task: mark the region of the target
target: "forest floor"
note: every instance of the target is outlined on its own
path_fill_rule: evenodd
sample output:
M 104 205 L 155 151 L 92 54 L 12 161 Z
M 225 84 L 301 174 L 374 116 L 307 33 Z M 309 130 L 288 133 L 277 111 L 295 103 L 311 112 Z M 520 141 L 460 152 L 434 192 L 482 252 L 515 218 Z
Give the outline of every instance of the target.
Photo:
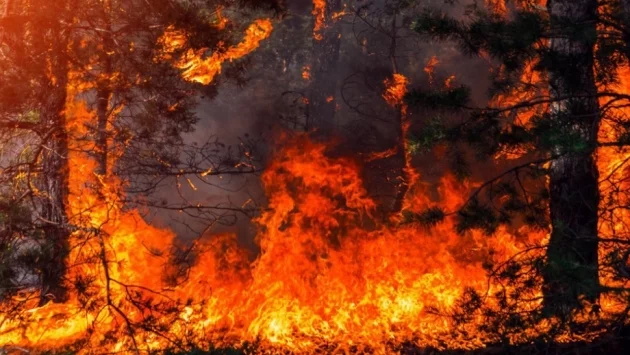
M 392 349 L 392 354 L 409 355 L 497 355 L 501 354 L 520 355 L 535 355 L 539 354 L 552 355 L 623 355 L 630 354 L 630 334 L 623 336 L 606 336 L 593 342 L 556 343 L 551 344 L 546 343 L 512 346 L 490 345 L 485 348 L 474 350 L 440 350 L 432 348 L 422 348 L 415 346 L 403 346 L 396 350 Z M 186 352 L 170 352 L 165 355 L 252 355 L 252 349 L 226 348 L 203 351 L 205 350 L 198 350 Z M 263 354 L 272 354 L 293 355 L 293 353 L 281 351 L 265 350 Z M 322 349 L 313 353 L 316 354 L 328 354 L 328 351 Z M 356 354 L 366 354 L 362 352 Z M 254 354 L 258 353 L 254 350 Z

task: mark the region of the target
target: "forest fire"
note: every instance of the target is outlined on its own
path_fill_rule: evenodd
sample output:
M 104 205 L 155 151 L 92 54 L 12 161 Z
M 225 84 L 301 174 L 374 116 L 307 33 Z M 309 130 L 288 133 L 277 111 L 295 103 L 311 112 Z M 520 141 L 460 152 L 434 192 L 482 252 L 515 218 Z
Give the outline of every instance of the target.
M 173 239 L 172 233 L 151 227 L 134 211 L 122 212 L 117 195 L 109 193 L 119 188 L 114 176 L 105 177 L 97 192 L 85 178 L 93 171 L 95 162 L 79 154 L 72 157 L 71 174 L 73 185 L 71 208 L 85 229 L 100 227 L 103 234 L 84 240 L 78 233 L 70 263 L 97 257 L 104 258 L 104 267 L 72 268 L 73 277 L 94 280 L 94 299 L 108 299 L 103 307 L 88 312 L 79 295 L 74 295 L 69 302 L 33 308 L 21 319 L 2 321 L 3 342 L 25 347 L 57 348 L 87 339 L 90 349 L 108 349 L 118 351 L 136 346 L 145 350 L 169 347 L 169 337 L 188 337 L 198 344 L 232 345 L 231 336 L 238 342 L 260 338 L 268 345 L 306 352 L 325 344 L 334 344 L 340 351 L 354 344 L 368 347 L 380 353 L 388 352 L 385 341 L 417 338 L 418 344 L 464 348 L 480 346 L 482 337 L 466 343 L 451 338 L 449 321 L 429 311 L 429 307 L 445 312 L 453 306 L 465 287 L 485 287 L 486 277 L 481 265 L 489 245 L 500 246 L 495 255 L 505 257 L 519 250 L 524 242 L 503 230 L 491 239 L 479 233 L 465 239 L 458 238 L 447 224 L 430 233 L 414 226 L 393 228 L 383 225 L 364 227 L 368 221 L 376 222 L 373 216 L 375 204 L 366 194 L 359 176 L 359 168 L 352 160 L 326 158 L 326 146 L 310 142 L 307 137 L 297 137 L 287 141 L 263 176 L 269 198 L 269 210 L 256 219 L 260 229 L 258 238 L 263 253 L 249 268 L 244 252 L 237 249 L 232 236 L 217 236 L 201 248 L 206 250 L 186 282 L 173 289 L 165 288 L 162 278 L 153 271 L 162 269 L 166 256 L 156 256 L 160 250 L 167 250 Z M 190 303 L 172 318 L 157 320 L 165 329 L 162 335 L 140 332 L 126 333 L 125 322 L 138 323 L 147 317 L 131 300 L 130 291 L 137 297 L 168 298 Z M 461 204 L 463 194 L 471 187 L 461 187 L 448 177 L 440 185 L 441 200 L 449 207 Z M 69 112 L 76 134 L 91 115 L 81 101 L 70 101 Z M 423 191 L 413 197 L 416 207 L 432 204 Z M 147 290 L 162 290 L 163 296 L 157 296 Z M 527 238 L 542 238 L 534 233 Z M 428 242 L 439 237 L 440 243 Z
M 350 346 L 363 346 L 379 353 L 389 353 L 387 342 L 415 339 L 418 345 L 455 348 L 475 348 L 487 341 L 482 333 L 468 340 L 453 335 L 452 323 L 438 313 L 448 312 L 467 287 L 486 289 L 487 278 L 482 263 L 504 260 L 529 244 L 542 241 L 546 234 L 526 230 L 510 231 L 502 229 L 490 238 L 479 232 L 462 239 L 453 233 L 453 225 L 446 223 L 431 231 L 412 224 L 394 227 L 379 223 L 374 216 L 375 202 L 368 196 L 362 184 L 358 164 L 346 158 L 326 158 L 326 145 L 310 142 L 306 135 L 285 140 L 263 177 L 269 199 L 269 210 L 256 219 L 261 255 L 250 266 L 244 251 L 238 249 L 232 236 L 216 236 L 201 246 L 204 255 L 192 269 L 186 282 L 170 290 L 153 270 L 161 270 L 168 258 L 166 252 L 173 241 L 174 234 L 147 225 L 137 212 L 121 210 L 118 182 L 114 176 L 99 177 L 91 174 L 96 163 L 86 155 L 78 153 L 71 158 L 71 209 L 84 229 L 99 228 L 103 233 L 85 240 L 80 232 L 72 243 L 82 248 L 74 248 L 68 264 L 97 257 L 105 260 L 102 267 L 74 267 L 72 278 L 93 279 L 94 298 L 108 301 L 93 311 L 77 294 L 64 304 L 51 303 L 30 310 L 19 320 L 2 320 L 2 338 L 4 343 L 35 348 L 62 347 L 87 339 L 88 349 L 107 349 L 119 351 L 137 346 L 141 349 L 160 349 L 170 346 L 168 339 L 184 337 L 197 344 L 232 345 L 261 338 L 266 346 L 277 346 L 300 352 L 307 352 L 329 343 L 342 352 Z M 187 304 L 178 314 L 157 321 L 165 331 L 159 335 L 138 331 L 127 333 L 125 322 L 139 323 L 149 317 L 130 297 L 152 298 L 156 301 Z M 439 203 L 450 209 L 458 207 L 474 186 L 462 185 L 447 176 L 439 185 Z M 80 99 L 69 99 L 68 106 L 69 123 L 78 138 L 83 135 L 81 128 L 94 117 Z M 417 188 L 409 198 L 418 209 L 435 204 L 426 191 Z M 406 82 L 401 75 L 384 95 L 397 103 Z M 71 93 L 90 87 L 76 84 Z M 148 290 L 161 290 L 159 295 Z
M 158 149 L 145 142 L 158 141 L 158 145 L 182 143 L 177 139 L 158 141 L 159 133 L 131 130 L 121 124 L 139 105 L 131 106 L 130 87 L 145 79 L 116 87 L 123 98 L 115 101 L 113 88 L 103 88 L 108 83 L 122 81 L 127 64 L 116 67 L 103 43 L 113 46 L 114 42 L 98 37 L 99 45 L 69 40 L 62 48 L 97 48 L 106 54 L 89 56 L 87 66 L 68 60 L 65 78 L 49 60 L 42 75 L 50 88 L 63 86 L 62 107 L 55 114 L 62 117 L 67 166 L 68 254 L 63 259 L 68 299 L 55 299 L 55 295 L 34 287 L 0 298 L 0 353 L 46 353 L 66 350 L 82 354 L 184 352 L 195 349 L 243 348 L 249 354 L 396 354 L 406 349 L 479 350 L 493 345 L 518 346 L 544 339 L 554 344 L 595 341 L 605 331 L 595 325 L 615 321 L 629 312 L 623 291 L 630 281 L 629 251 L 620 251 L 617 244 L 628 245 L 630 150 L 623 142 L 629 138 L 618 127 L 627 125 L 630 69 L 627 62 L 614 68 L 616 81 L 598 82 L 595 91 L 600 107 L 614 118 L 600 122 L 592 154 L 596 158 L 597 186 L 601 196 L 598 230 L 601 296 L 592 299 L 579 294 L 583 307 L 548 315 L 547 248 L 560 222 L 544 219 L 545 226 L 531 218 L 537 212 L 547 218 L 551 205 L 548 194 L 538 199 L 530 191 L 553 184 L 549 167 L 560 158 L 548 153 L 532 163 L 527 161 L 535 149 L 533 141 L 560 152 L 566 136 L 572 153 L 586 151 L 581 140 L 554 127 L 526 140 L 548 127 L 539 124 L 555 110 L 551 81 L 559 80 L 553 70 L 542 76 L 538 57 L 526 61 L 517 75 L 505 64 L 494 74 L 505 82 L 516 77 L 515 85 L 503 89 L 459 127 L 494 113 L 484 130 L 472 131 L 473 140 L 493 129 L 500 138 L 492 144 L 495 149 L 481 152 L 483 162 L 498 177 L 513 176 L 513 186 L 499 179 L 483 180 L 484 174 L 461 177 L 456 171 L 442 171 L 435 181 L 426 181 L 431 165 L 442 159 L 427 154 L 428 166 L 419 165 L 412 139 L 428 146 L 445 145 L 456 129 L 428 127 L 437 105 L 415 112 L 414 107 L 428 96 L 432 104 L 441 100 L 458 105 L 455 117 L 469 106 L 460 104 L 456 75 L 448 72 L 442 89 L 436 86 L 438 63 L 444 63 L 432 55 L 423 71 L 431 93 L 424 96 L 414 89 L 414 78 L 395 63 L 387 77 L 379 72 L 376 96 L 392 118 L 395 145 L 354 155 L 332 143 L 335 137 L 322 137 L 315 127 L 299 132 L 278 128 L 259 176 L 266 202 L 251 218 L 257 254 L 242 244 L 236 232 L 214 233 L 210 228 L 186 246 L 174 230 L 148 222 L 145 211 L 130 204 L 130 183 L 115 168 L 125 156 L 132 140 L 141 135 L 144 151 L 155 154 Z M 255 52 L 275 29 L 271 19 L 250 20 L 243 39 L 231 47 L 188 49 L 187 31 L 174 25 L 159 27 L 157 50 L 151 54 L 154 63 L 163 64 L 188 86 L 179 96 L 191 96 L 190 83 L 212 85 L 225 64 Z M 143 175 L 164 174 L 183 181 L 196 193 L 204 188 L 193 180 L 220 176 L 225 166 L 258 168 L 251 163 L 253 152 L 231 155 L 210 169 L 177 165 L 177 159 L 159 159 L 159 168 Z M 138 126 L 147 125 L 157 131 L 153 114 L 170 117 L 183 109 L 185 99 L 174 103 L 154 92 L 141 98 L 149 102 L 150 115 L 142 116 Z M 365 172 L 372 165 L 390 159 L 398 176 L 383 196 L 370 193 L 371 175 Z M 321 73 L 317 60 L 294 66 L 295 81 L 309 86 Z M 321 42 L 326 16 L 326 0 L 313 0 L 314 25 L 311 41 Z M 300 96 L 304 105 L 349 104 L 344 95 Z M 27 195 L 49 199 L 50 191 L 39 191 L 29 179 Z M 494 11 L 503 15 L 510 11 L 503 1 L 487 1 Z M 218 9 L 216 30 L 225 30 L 228 21 Z M 21 112 L 15 128 L 30 127 Z M 538 164 L 541 168 L 529 174 L 518 169 Z M 514 222 L 507 213 L 526 210 Z M 425 123 L 412 120 L 421 113 L 428 115 Z M 48 137 L 53 134 L 37 127 L 37 135 Z M 23 184 L 25 173 L 10 182 Z M 108 70 L 97 75 L 89 75 L 93 69 Z M 138 159 L 136 166 L 154 166 Z M 171 89 L 170 80 L 158 83 Z M 484 189 L 500 186 L 486 195 Z M 41 178 L 44 168 L 32 175 Z M 220 149 L 201 150 L 204 155 Z

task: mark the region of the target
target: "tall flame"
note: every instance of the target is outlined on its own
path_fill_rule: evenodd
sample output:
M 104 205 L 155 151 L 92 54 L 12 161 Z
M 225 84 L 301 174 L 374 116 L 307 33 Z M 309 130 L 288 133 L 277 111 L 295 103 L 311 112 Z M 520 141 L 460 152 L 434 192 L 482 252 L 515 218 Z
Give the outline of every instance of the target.
M 313 8 L 312 12 L 314 19 L 313 38 L 318 41 L 323 39 L 321 32 L 324 29 L 326 20 L 326 7 L 327 5 L 326 0 L 313 0 Z

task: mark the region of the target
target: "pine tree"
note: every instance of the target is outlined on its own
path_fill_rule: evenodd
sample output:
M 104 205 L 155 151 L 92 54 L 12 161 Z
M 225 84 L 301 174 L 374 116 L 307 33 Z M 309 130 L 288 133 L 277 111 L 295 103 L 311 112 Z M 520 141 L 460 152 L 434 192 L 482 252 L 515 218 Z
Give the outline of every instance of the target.
M 461 121 L 428 125 L 415 133 L 415 142 L 429 148 L 442 141 L 452 147 L 463 144 L 476 151 L 475 158 L 481 160 L 507 152 L 519 152 L 518 159 L 504 164 L 505 169 L 483 185 L 456 214 L 460 232 L 477 228 L 491 233 L 500 225 L 517 221 L 551 229 L 551 238 L 547 246 L 545 267 L 537 268 L 542 275 L 545 313 L 565 316 L 581 306 L 582 297 L 596 303 L 602 288 L 599 281 L 599 270 L 603 269 L 598 257 L 598 220 L 603 211 L 600 203 L 599 178 L 596 162 L 596 149 L 603 145 L 621 147 L 626 146 L 622 139 L 605 143 L 598 137 L 600 122 L 613 119 L 619 138 L 626 136 L 628 125 L 612 118 L 611 107 L 605 112 L 600 110 L 600 99 L 624 100 L 623 93 L 597 91 L 617 81 L 616 73 L 627 61 L 627 23 L 626 12 L 611 9 L 626 9 L 627 1 L 620 1 L 606 7 L 593 0 L 573 1 L 549 0 L 545 9 L 532 1 L 519 2 L 508 14 L 494 12 L 481 6 L 469 6 L 465 20 L 456 19 L 436 10 L 425 10 L 415 20 L 413 28 L 418 34 L 442 41 L 455 41 L 464 55 L 490 57 L 498 66 L 494 68 L 490 96 L 493 100 L 520 91 L 517 102 L 501 105 L 475 106 L 470 99 L 470 89 L 466 87 L 453 87 L 438 91 L 417 89 L 406 95 L 407 102 L 413 106 L 456 112 Z M 467 170 L 474 162 L 468 159 L 454 161 L 453 168 Z M 446 213 L 427 213 L 434 223 L 445 217 Z M 532 73 L 541 78 L 536 84 L 521 78 Z M 529 112 L 526 122 L 518 118 L 524 112 Z M 597 29 L 605 27 L 611 32 L 605 33 Z

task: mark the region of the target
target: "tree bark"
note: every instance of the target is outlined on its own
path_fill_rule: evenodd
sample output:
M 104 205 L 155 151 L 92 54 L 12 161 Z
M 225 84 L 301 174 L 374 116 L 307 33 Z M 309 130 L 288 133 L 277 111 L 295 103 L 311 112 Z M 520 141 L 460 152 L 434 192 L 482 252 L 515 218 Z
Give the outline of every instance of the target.
M 328 137 L 334 132 L 336 124 L 335 119 L 336 104 L 335 95 L 337 86 L 337 82 L 335 73 L 337 69 L 341 41 L 340 34 L 340 26 L 334 22 L 333 14 L 342 10 L 342 0 L 327 0 L 326 7 L 326 24 L 321 33 L 321 39 L 313 38 L 313 61 L 312 72 L 313 80 L 311 84 L 309 99 L 309 121 L 306 128 L 307 130 L 316 129 L 321 136 Z
M 114 47 L 114 43 L 112 35 L 111 14 L 111 0 L 107 0 L 103 2 L 103 7 L 105 16 L 104 21 L 104 28 L 105 32 L 102 33 L 102 43 L 103 47 L 100 54 L 100 63 L 102 67 L 101 77 L 97 84 L 97 130 L 96 135 L 97 139 L 96 143 L 98 168 L 96 173 L 103 176 L 107 175 L 108 141 L 108 122 L 110 111 L 110 103 L 112 95 L 111 77 L 113 71 L 111 53 Z
M 66 128 L 66 117 L 64 112 L 67 93 L 68 75 L 68 60 L 66 54 L 66 42 L 61 38 L 57 38 L 54 44 L 51 59 L 51 66 L 54 80 L 50 80 L 49 84 L 42 97 L 43 103 L 41 114 L 42 122 L 46 128 L 52 132 L 47 141 L 43 142 L 44 146 L 42 157 L 42 177 L 44 190 L 46 194 L 42 208 L 42 217 L 44 221 L 44 231 L 48 252 L 48 260 L 41 270 L 42 289 L 41 304 L 51 299 L 56 302 L 63 302 L 66 298 L 66 291 L 63 280 L 66 270 L 65 261 L 69 248 L 68 244 L 69 232 L 67 209 L 69 189 L 68 146 L 68 136 Z
M 67 291 L 64 282 L 66 267 L 65 261 L 69 251 L 69 239 L 70 231 L 68 217 L 69 173 L 68 158 L 68 136 L 65 113 L 69 75 L 68 47 L 70 38 L 65 24 L 72 21 L 67 21 L 69 2 L 60 0 L 32 8 L 14 5 L 13 9 L 18 13 L 22 13 L 27 21 L 25 25 L 25 40 L 31 49 L 45 53 L 37 58 L 37 64 L 40 69 L 37 76 L 38 88 L 36 92 L 40 118 L 38 131 L 41 135 L 41 150 L 40 161 L 41 171 L 38 176 L 37 183 L 39 202 L 39 220 L 42 224 L 44 242 L 42 246 L 42 256 L 38 266 L 41 284 L 40 305 L 51 301 L 62 302 L 67 299 Z M 26 33 L 38 33 L 31 37 Z
M 551 163 L 549 184 L 550 194 L 550 214 L 552 229 L 547 254 L 547 266 L 545 270 L 543 291 L 546 310 L 551 313 L 565 315 L 580 305 L 581 296 L 593 302 L 599 298 L 598 249 L 597 235 L 599 195 L 598 182 L 598 172 L 594 155 L 599 125 L 599 105 L 596 96 L 597 90 L 594 78 L 593 58 L 596 30 L 597 0 L 550 0 L 547 5 L 553 34 L 550 44 L 549 81 L 552 98 L 570 98 L 557 101 L 551 108 L 552 119 L 564 130 L 564 134 L 579 137 L 584 146 L 578 149 L 569 149 L 558 146 L 555 153 L 563 155 Z
M 402 166 L 400 170 L 400 175 L 401 181 L 398 187 L 398 190 L 396 194 L 392 208 L 392 214 L 397 215 L 403 210 L 406 196 L 409 191 L 412 178 L 410 168 L 407 163 L 407 146 L 405 142 L 407 133 L 405 128 L 406 122 L 406 117 L 401 107 L 396 108 L 397 141 L 397 158 L 402 162 Z
M 406 141 L 409 127 L 408 124 L 407 110 L 405 104 L 401 102 L 396 107 L 396 117 L 395 121 L 397 134 L 397 156 L 402 162 L 402 166 L 400 170 L 400 175 L 401 181 L 394 202 L 392 209 L 392 214 L 397 215 L 403 210 L 406 197 L 413 181 L 410 155 Z M 391 39 L 389 53 L 392 66 L 392 71 L 394 75 L 399 73 L 397 60 L 398 32 L 398 16 L 394 15 L 392 19 L 391 30 Z

